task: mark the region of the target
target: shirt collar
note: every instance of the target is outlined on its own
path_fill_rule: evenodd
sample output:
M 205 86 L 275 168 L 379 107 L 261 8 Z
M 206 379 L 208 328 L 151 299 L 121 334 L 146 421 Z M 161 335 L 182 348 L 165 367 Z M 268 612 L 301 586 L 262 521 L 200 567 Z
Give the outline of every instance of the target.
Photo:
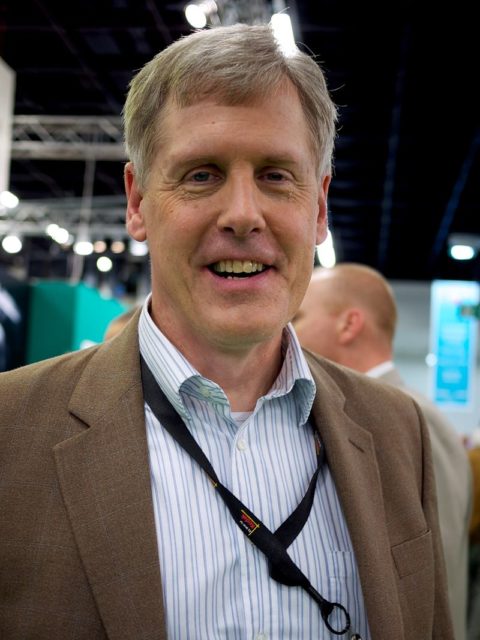
M 379 364 L 365 372 L 366 375 L 373 378 L 377 378 L 388 372 L 392 371 L 394 368 L 394 363 L 390 360 L 384 362 Z
M 195 396 L 202 400 L 228 406 L 228 400 L 220 387 L 200 374 L 158 328 L 151 317 L 149 310 L 151 295 L 145 300 L 140 316 L 138 329 L 140 353 L 169 401 L 183 418 L 188 418 L 188 413 L 182 399 L 182 392 Z M 267 401 L 282 397 L 292 393 L 296 405 L 299 424 L 304 424 L 308 419 L 315 395 L 315 384 L 295 333 L 290 323 L 284 330 L 282 342 L 283 364 L 280 373 L 267 394 L 257 402 L 256 411 Z

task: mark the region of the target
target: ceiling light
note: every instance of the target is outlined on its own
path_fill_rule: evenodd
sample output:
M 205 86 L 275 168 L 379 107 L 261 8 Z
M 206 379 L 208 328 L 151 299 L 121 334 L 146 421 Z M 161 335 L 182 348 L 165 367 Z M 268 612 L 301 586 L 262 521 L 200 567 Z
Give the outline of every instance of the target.
M 15 234 L 11 234 L 4 237 L 2 241 L 2 246 L 5 251 L 10 254 L 15 254 L 20 252 L 22 248 L 22 242 L 19 236 Z
M 191 3 L 186 6 L 184 11 L 186 19 L 193 28 L 201 29 L 207 26 L 207 22 L 214 23 L 218 22 L 218 6 L 214 0 L 205 0 L 195 3 Z
M 55 233 L 59 228 L 59 225 L 54 223 L 51 223 L 47 225 L 46 230 L 47 235 L 48 235 L 53 238 Z
M 457 260 L 470 260 L 474 258 L 475 252 L 474 248 L 468 245 L 464 245 L 458 244 L 460 245 L 454 245 L 450 247 L 450 256 Z
M 112 260 L 108 257 L 106 256 L 102 256 L 97 259 L 97 260 L 96 264 L 97 268 L 100 272 L 108 272 L 112 270 L 113 264 Z
M 129 251 L 132 256 L 140 257 L 148 254 L 148 246 L 146 242 L 141 242 L 131 239 L 129 243 Z
M 286 13 L 274 13 L 271 18 L 271 26 L 276 40 L 281 50 L 286 57 L 290 57 L 295 55 L 298 53 L 298 49 L 295 43 L 290 16 Z
M 60 227 L 58 227 L 54 232 L 51 237 L 59 244 L 65 244 L 67 243 L 69 239 L 69 235 L 70 235 L 67 229 Z
M 89 241 L 84 240 L 80 240 L 75 243 L 73 248 L 74 252 L 78 255 L 85 256 L 90 255 L 93 251 L 93 244 Z
M 448 238 L 449 255 L 456 260 L 462 260 L 464 261 L 474 259 L 480 250 L 480 235 L 465 233 L 452 233 Z
M 194 4 L 190 4 L 185 7 L 185 16 L 190 25 L 195 28 L 201 29 L 205 27 L 207 23 L 207 16 L 199 5 Z
M 112 242 L 111 247 L 111 251 L 116 254 L 122 253 L 126 249 L 125 244 L 122 240 L 117 240 Z
M 18 197 L 9 191 L 2 191 L 0 194 L 0 206 L 10 209 L 17 207 L 19 203 Z
M 93 245 L 95 253 L 102 253 L 107 250 L 107 245 L 105 241 L 101 240 L 96 240 Z
M 333 238 L 331 234 L 330 230 L 328 230 L 326 238 L 323 243 L 317 246 L 316 249 L 318 259 L 321 265 L 326 268 L 332 268 L 336 263 L 336 258 L 335 251 L 333 243 Z

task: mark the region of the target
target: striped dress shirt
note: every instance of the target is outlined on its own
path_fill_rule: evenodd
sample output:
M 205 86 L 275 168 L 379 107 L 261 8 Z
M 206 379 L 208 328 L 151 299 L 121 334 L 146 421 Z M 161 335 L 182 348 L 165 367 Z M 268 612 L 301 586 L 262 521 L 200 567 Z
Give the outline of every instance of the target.
M 161 426 L 149 407 L 145 406 L 153 500 L 168 638 L 174 640 L 330 640 L 340 637 L 330 633 L 324 625 L 317 604 L 300 588 L 280 585 L 269 577 L 266 558 L 240 530 L 205 473 Z M 312 428 L 308 420 L 315 393 L 315 385 L 293 330 L 290 326 L 284 332 L 284 361 L 280 374 L 268 393 L 259 399 L 253 412 L 245 414 L 232 414 L 227 397 L 218 385 L 200 375 L 158 329 L 149 315 L 147 299 L 141 315 L 139 325 L 140 351 L 160 387 L 186 424 L 222 481 L 272 532 L 289 516 L 303 498 L 317 464 Z M 317 590 L 328 600 L 342 603 L 350 613 L 353 630 L 361 634 L 363 640 L 370 638 L 357 567 L 348 531 L 328 466 L 324 463 L 318 479 L 312 511 L 303 529 L 287 551 Z

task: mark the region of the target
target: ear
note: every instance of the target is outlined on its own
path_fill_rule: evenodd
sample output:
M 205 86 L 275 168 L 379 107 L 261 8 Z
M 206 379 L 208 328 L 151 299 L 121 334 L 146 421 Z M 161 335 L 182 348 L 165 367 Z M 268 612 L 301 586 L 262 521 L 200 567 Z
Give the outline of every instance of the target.
M 125 165 L 124 174 L 124 181 L 127 198 L 127 203 L 126 226 L 128 232 L 131 237 L 140 242 L 145 241 L 147 236 L 146 232 L 144 216 L 141 207 L 143 196 L 140 191 L 135 175 L 134 167 L 133 163 L 129 162 Z
M 321 244 L 326 238 L 328 229 L 327 210 L 327 204 L 328 192 L 331 179 L 330 175 L 324 176 L 320 185 L 319 185 L 318 208 L 316 242 L 317 245 Z
M 365 316 L 362 310 L 357 308 L 349 308 L 342 312 L 338 320 L 337 329 L 338 339 L 339 343 L 345 346 L 351 344 L 362 331 L 365 325 Z

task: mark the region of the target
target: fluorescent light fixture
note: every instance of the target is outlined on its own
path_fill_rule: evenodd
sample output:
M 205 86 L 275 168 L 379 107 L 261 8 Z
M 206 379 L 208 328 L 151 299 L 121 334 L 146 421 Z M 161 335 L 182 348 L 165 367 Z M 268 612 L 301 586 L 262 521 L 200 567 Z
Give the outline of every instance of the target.
M 317 256 L 319 261 L 322 266 L 328 268 L 332 268 L 336 263 L 336 258 L 335 251 L 333 243 L 333 238 L 331 234 L 330 230 L 328 230 L 326 238 L 324 242 L 316 247 Z
M 2 246 L 5 251 L 10 254 L 15 254 L 20 252 L 22 248 L 22 242 L 19 236 L 15 234 L 11 234 L 4 237 L 2 241 Z
M 271 25 L 276 39 L 282 52 L 287 57 L 295 56 L 298 52 L 298 49 L 295 43 L 290 16 L 286 12 L 272 14 Z
M 450 247 L 450 255 L 453 259 L 458 260 L 464 260 L 464 261 L 473 259 L 475 256 L 475 251 L 472 246 L 459 244 L 458 245 L 454 245 Z
M 0 192 L 0 206 L 4 207 L 8 209 L 12 209 L 18 206 L 19 202 L 18 197 L 9 191 Z
M 465 261 L 475 258 L 480 250 L 480 236 L 472 233 L 451 233 L 448 238 L 448 242 L 449 254 L 453 259 Z

